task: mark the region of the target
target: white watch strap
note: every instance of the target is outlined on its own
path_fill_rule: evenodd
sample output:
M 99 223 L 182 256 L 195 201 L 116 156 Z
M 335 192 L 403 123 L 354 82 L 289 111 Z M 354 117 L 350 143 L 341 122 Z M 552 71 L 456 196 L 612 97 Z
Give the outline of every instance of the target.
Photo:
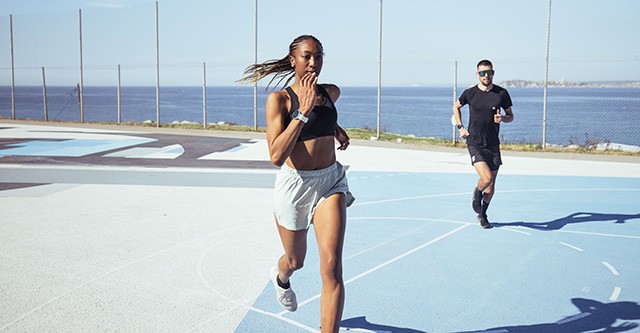
M 308 121 L 308 117 L 305 116 L 298 111 L 297 111 L 293 114 L 295 114 L 294 119 L 297 119 L 303 122 L 303 123 L 307 123 Z

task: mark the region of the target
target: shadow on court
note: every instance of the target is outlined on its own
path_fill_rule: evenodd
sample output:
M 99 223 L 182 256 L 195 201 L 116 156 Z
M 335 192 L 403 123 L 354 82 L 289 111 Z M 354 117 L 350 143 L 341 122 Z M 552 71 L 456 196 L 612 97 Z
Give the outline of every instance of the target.
M 628 321 L 640 319 L 640 304 L 626 301 L 624 302 L 602 303 L 594 300 L 579 298 L 575 298 L 571 301 L 578 309 L 580 313 L 560 320 L 554 323 L 548 323 L 540 324 L 499 327 L 476 331 L 458 332 L 461 333 L 479 333 L 483 332 L 502 333 L 573 333 L 598 332 L 624 332 L 637 328 L 639 324 Z M 627 321 L 620 324 L 615 326 L 614 325 L 618 319 Z
M 491 223 L 495 227 L 518 226 L 547 231 L 559 230 L 565 227 L 566 225 L 571 224 L 594 222 L 604 222 L 625 223 L 631 220 L 640 219 L 640 214 L 603 214 L 599 213 L 577 212 L 562 218 L 547 222 L 524 222 L 502 223 Z
M 347 319 L 341 321 L 341 327 L 350 330 L 364 330 L 376 332 L 382 332 L 405 333 L 427 333 L 424 331 L 407 328 L 404 328 L 387 325 L 377 324 L 368 322 L 365 316 L 361 316 Z

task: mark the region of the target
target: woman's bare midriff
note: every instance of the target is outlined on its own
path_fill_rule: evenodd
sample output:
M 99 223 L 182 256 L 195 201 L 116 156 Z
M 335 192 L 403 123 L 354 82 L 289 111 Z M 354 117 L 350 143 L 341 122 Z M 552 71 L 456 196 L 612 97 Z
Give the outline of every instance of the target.
M 318 138 L 297 142 L 291 154 L 285 163 L 292 168 L 299 170 L 317 170 L 327 168 L 336 162 L 335 148 L 336 150 L 334 136 L 325 136 Z

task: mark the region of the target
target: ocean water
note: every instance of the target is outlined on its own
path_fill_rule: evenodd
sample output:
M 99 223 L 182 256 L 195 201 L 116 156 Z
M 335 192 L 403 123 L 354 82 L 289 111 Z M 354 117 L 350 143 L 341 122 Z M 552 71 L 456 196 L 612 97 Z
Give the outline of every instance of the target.
M 548 88 L 546 143 L 560 145 L 610 142 L 625 145 L 640 146 L 640 88 Z M 383 87 L 381 91 L 380 126 L 383 132 L 448 139 L 452 139 L 451 108 L 454 99 L 452 87 Z M 543 134 L 543 88 L 508 88 L 514 104 L 515 122 L 501 125 L 501 142 L 506 143 L 541 143 Z M 233 87 L 207 87 L 207 123 L 222 122 L 254 126 L 253 86 L 237 86 Z M 377 129 L 377 87 L 341 87 L 342 94 L 337 103 L 340 125 L 345 128 Z M 179 121 L 203 122 L 203 87 L 160 87 L 160 123 Z M 156 104 L 155 87 L 121 87 L 121 122 L 134 121 L 156 120 Z M 116 122 L 118 118 L 117 101 L 117 89 L 113 87 L 84 87 L 84 122 Z M 80 121 L 79 98 L 75 87 L 47 87 L 48 120 L 71 121 Z M 18 86 L 16 90 L 16 118 L 44 120 L 45 116 L 42 87 L 30 86 Z M 3 85 L 0 89 L 0 118 L 11 118 L 11 88 Z M 257 126 L 265 126 L 264 106 L 268 92 L 263 88 L 258 88 Z M 463 110 L 463 118 L 466 125 L 468 118 L 468 111 L 466 106 Z M 458 87 L 458 96 L 465 88 Z

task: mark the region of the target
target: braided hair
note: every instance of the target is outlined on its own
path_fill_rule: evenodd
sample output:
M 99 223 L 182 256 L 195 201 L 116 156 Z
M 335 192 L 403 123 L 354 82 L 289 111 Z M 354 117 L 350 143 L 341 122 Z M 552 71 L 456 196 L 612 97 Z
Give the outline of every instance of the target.
M 285 78 L 286 80 L 284 86 L 288 84 L 295 75 L 295 69 L 291 67 L 290 58 L 301 43 L 308 40 L 312 40 L 317 43 L 322 50 L 322 44 L 317 38 L 311 35 L 301 35 L 293 40 L 289 47 L 289 53 L 284 57 L 280 59 L 275 59 L 266 61 L 260 64 L 254 64 L 247 67 L 244 72 L 244 76 L 237 82 L 244 83 L 254 83 L 272 74 L 276 74 L 271 79 L 267 85 L 267 90 L 275 79 L 279 79 L 275 86 L 278 86 Z

